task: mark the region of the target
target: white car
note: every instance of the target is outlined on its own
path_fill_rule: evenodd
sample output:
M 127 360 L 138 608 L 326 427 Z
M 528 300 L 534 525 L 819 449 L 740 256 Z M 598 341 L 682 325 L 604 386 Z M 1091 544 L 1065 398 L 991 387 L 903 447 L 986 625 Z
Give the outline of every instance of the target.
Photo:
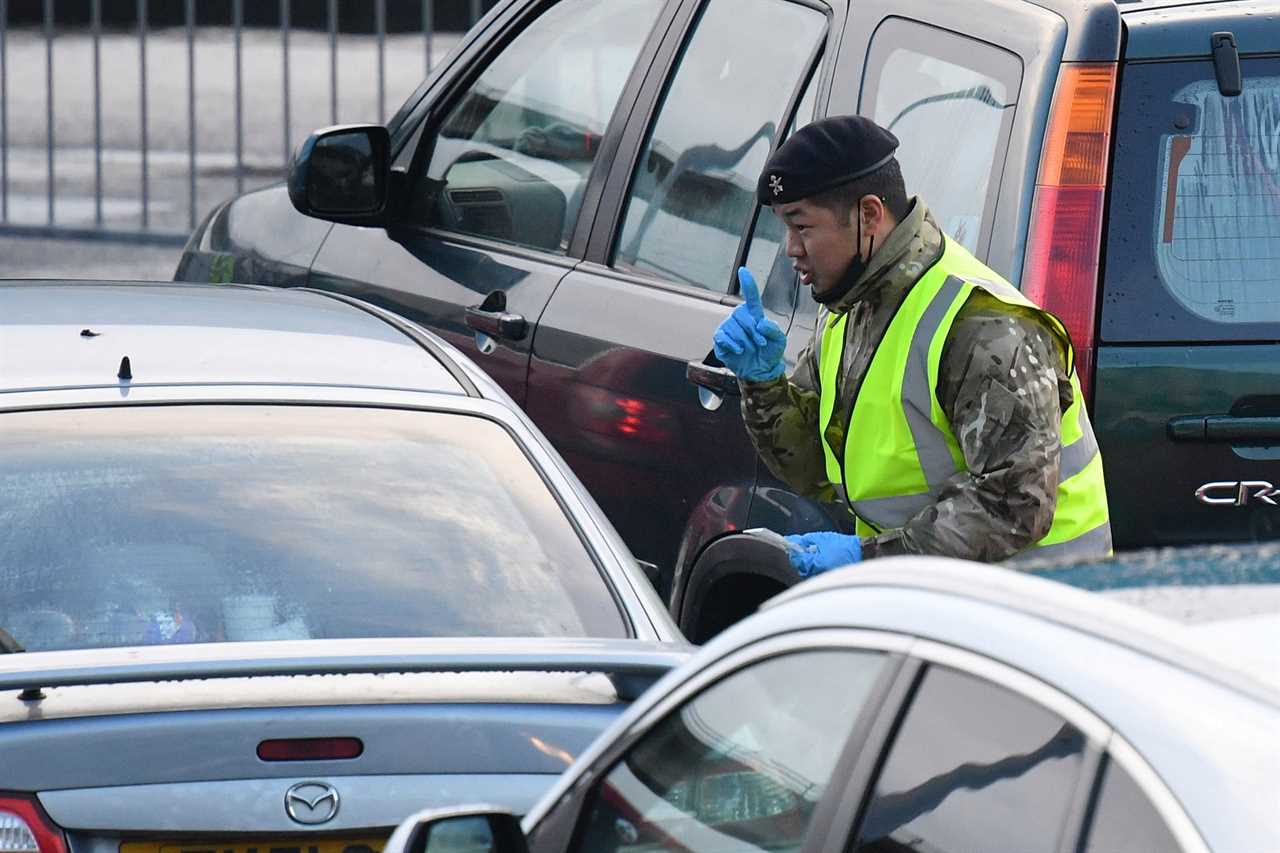
M 420 813 L 400 825 L 383 853 L 436 853 L 467 848 L 503 853 L 604 853 L 665 850 L 698 853 L 769 850 L 809 853 L 954 853 L 986 851 L 1041 853 L 1264 851 L 1280 849 L 1276 807 L 1280 799 L 1280 647 L 1273 620 L 1253 618 L 1253 642 L 1270 642 L 1268 653 L 1252 656 L 1256 678 L 1200 650 L 1201 632 L 1105 596 L 1012 570 L 934 558 L 892 558 L 832 572 L 775 597 L 762 612 L 727 631 L 652 688 L 585 752 L 520 825 L 509 813 L 478 807 Z M 1235 591 L 1254 598 L 1259 573 L 1274 580 L 1280 557 L 1274 547 L 1255 552 L 1263 567 L 1231 563 Z M 1201 575 L 1181 590 L 1189 599 L 1212 598 L 1223 616 L 1231 616 Z M 1114 562 L 1093 564 L 1075 579 L 1110 568 L 1126 580 L 1137 581 Z

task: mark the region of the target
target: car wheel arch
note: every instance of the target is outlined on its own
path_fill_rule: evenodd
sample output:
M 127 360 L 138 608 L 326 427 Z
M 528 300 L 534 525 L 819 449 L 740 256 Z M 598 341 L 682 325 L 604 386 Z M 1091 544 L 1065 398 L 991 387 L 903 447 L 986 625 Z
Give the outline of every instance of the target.
M 799 581 L 784 552 L 770 543 L 747 534 L 738 533 L 720 537 L 709 544 L 694 562 L 682 596 L 677 620 L 682 631 L 692 643 L 701 644 L 729 626 L 756 611 L 761 604 Z

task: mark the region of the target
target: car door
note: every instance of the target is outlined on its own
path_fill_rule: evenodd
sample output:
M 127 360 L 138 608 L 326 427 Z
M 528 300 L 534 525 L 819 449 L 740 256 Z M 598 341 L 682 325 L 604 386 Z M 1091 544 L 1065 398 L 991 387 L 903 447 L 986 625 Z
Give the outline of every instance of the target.
M 1123 851 L 1177 851 L 1203 848 L 1191 821 L 1154 771 L 1130 745 L 1087 709 L 1045 683 L 987 658 L 923 641 L 911 649 L 921 657 L 904 660 L 895 682 L 909 681 L 905 703 L 884 702 L 876 720 L 867 727 L 826 837 L 815 839 L 807 853 L 899 853 L 907 850 L 945 853 L 1014 850 L 1024 853 L 1119 853 Z
M 524 401 L 532 330 L 557 285 L 578 261 L 574 237 L 593 174 L 617 141 L 610 125 L 636 68 L 644 68 L 675 8 L 665 0 L 562 0 L 527 3 L 524 14 L 490 37 L 493 48 L 465 66 L 422 118 L 414 139 L 399 155 L 393 174 L 399 184 L 396 210 L 386 230 L 336 225 L 312 264 L 311 286 L 347 292 L 392 309 L 434 330 L 472 356 L 519 402 Z
M 627 853 L 660 850 L 700 853 L 739 851 L 799 851 L 814 838 L 825 836 L 844 769 L 853 750 L 844 749 L 880 708 L 896 679 L 900 657 L 878 648 L 852 648 L 849 631 L 798 633 L 760 643 L 707 669 L 657 706 L 601 759 L 598 766 L 538 824 L 529 838 L 532 853 Z
M 527 411 L 571 464 L 638 556 L 661 567 L 660 591 L 668 594 L 676 556 L 726 528 L 727 519 L 745 519 L 756 467 L 756 455 L 741 421 L 735 383 L 727 372 L 718 373 L 711 390 L 690 385 L 685 373 L 708 359 L 713 333 L 737 302 L 735 268 L 747 261 L 763 284 L 766 311 L 785 329 L 794 306 L 796 283 L 793 275 L 770 276 L 776 255 L 751 250 L 755 180 L 786 121 L 796 110 L 828 31 L 828 13 L 814 5 L 790 0 L 708 0 L 684 4 L 682 26 L 672 37 L 625 131 L 616 167 L 602 191 L 602 201 L 587 249 L 587 261 L 564 278 L 542 317 L 534 340 Z
M 1242 57 L 1243 91 L 1234 97 L 1221 94 L 1212 60 L 1128 62 L 1121 73 L 1112 175 L 1110 180 L 1094 417 L 1106 471 L 1116 548 L 1200 542 L 1272 540 L 1280 536 L 1280 338 L 1280 169 L 1275 118 L 1280 112 L 1280 58 Z

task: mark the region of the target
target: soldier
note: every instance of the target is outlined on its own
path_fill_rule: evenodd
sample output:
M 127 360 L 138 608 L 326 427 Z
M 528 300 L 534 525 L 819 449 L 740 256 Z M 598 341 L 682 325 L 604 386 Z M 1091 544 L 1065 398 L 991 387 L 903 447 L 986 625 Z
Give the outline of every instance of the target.
M 759 453 L 774 474 L 806 497 L 845 504 L 854 515 L 857 536 L 825 531 L 789 536 L 791 563 L 803 577 L 879 555 L 930 554 L 995 562 L 1021 554 L 1096 556 L 1111 553 L 1111 536 L 1101 459 L 1075 375 L 1071 342 L 1060 320 L 1037 307 L 938 228 L 923 200 L 907 196 L 891 133 L 862 116 L 828 117 L 799 130 L 770 157 L 758 181 L 757 195 L 786 225 L 786 253 L 821 307 L 814 334 L 789 378 L 784 375 L 785 334 L 762 313 L 756 282 L 744 267 L 738 273 L 744 303 L 715 332 L 715 353 L 740 381 L 744 419 Z

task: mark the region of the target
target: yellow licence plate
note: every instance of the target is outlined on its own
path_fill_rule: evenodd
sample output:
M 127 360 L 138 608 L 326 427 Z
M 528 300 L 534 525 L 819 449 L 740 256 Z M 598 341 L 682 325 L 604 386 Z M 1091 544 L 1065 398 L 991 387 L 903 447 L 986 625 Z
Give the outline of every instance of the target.
M 335 838 L 296 837 L 256 840 L 219 840 L 176 842 L 125 842 L 120 844 L 120 853 L 380 853 L 385 843 L 386 838 Z

